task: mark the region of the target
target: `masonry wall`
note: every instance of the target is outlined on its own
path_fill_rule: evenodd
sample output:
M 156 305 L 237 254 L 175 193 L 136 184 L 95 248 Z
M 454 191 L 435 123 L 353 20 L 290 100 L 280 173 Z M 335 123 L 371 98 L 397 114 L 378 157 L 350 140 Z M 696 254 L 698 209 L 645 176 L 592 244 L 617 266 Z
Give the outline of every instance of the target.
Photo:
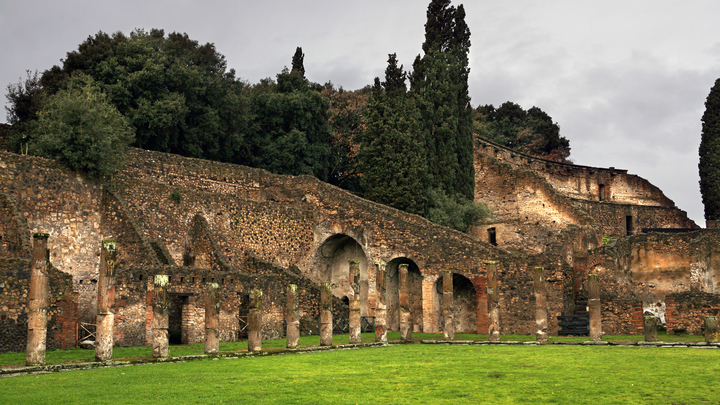
M 717 259 L 720 234 L 712 229 L 675 234 L 650 233 L 617 240 L 590 253 L 585 270 L 577 271 L 575 275 L 585 284 L 588 272 L 598 274 L 600 280 L 603 323 L 604 332 L 613 334 L 640 333 L 637 316 L 648 312 L 659 317 L 662 323 L 670 325 L 669 330 L 677 326 L 697 332 L 701 317 L 716 310 L 714 302 L 720 297 L 720 275 L 717 270 L 720 264 Z
M 0 192 L 11 197 L 30 233 L 38 232 L 49 233 L 48 246 L 50 250 L 50 260 L 57 269 L 72 276 L 76 291 L 80 292 L 80 300 L 84 302 L 91 300 L 96 293 L 92 280 L 96 280 L 100 243 L 102 239 L 101 222 L 101 187 L 98 183 L 70 171 L 54 161 L 37 157 L 25 156 L 0 151 Z M 82 306 L 80 318 L 89 320 L 93 318 L 94 313 L 87 313 L 88 306 Z
M 4 258 L 0 257 L 0 352 L 15 351 L 25 351 L 27 343 L 28 300 L 30 273 L 30 259 Z M 50 291 L 48 314 L 47 337 L 46 345 L 48 349 L 67 349 L 75 346 L 75 325 L 77 317 L 77 296 L 72 290 L 72 277 L 57 270 L 51 264 L 48 268 Z

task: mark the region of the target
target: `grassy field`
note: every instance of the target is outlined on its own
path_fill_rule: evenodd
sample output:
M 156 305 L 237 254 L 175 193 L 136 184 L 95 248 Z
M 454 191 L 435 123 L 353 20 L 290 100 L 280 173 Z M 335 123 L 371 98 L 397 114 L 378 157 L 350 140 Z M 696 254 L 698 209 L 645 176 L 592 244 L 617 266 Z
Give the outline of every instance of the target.
M 415 344 L 373 348 L 250 358 L 205 360 L 182 363 L 156 364 L 0 379 L 0 403 L 21 404 L 111 403 L 116 404 L 164 403 L 341 404 L 479 404 L 720 404 L 720 350 L 684 348 L 665 349 L 637 347 L 534 346 L 456 346 Z M 181 349 L 192 351 L 192 346 Z M 266 342 L 268 348 L 274 343 Z

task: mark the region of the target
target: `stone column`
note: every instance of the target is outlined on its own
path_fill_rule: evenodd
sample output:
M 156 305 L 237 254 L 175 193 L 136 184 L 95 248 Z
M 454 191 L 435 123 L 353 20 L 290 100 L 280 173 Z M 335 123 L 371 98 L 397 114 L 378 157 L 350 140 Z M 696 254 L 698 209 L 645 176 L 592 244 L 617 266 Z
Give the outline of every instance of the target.
M 453 277 L 453 273 L 447 270 L 443 272 L 442 288 L 443 294 L 442 308 L 444 324 L 444 339 L 453 340 L 455 336 L 454 324 L 454 320 Z
M 382 262 L 375 262 L 376 270 L 376 293 L 377 301 L 376 299 L 375 324 L 375 342 L 387 342 L 387 318 L 386 295 L 386 263 Z
M 401 264 L 398 266 L 399 284 L 399 295 L 400 317 L 400 326 L 401 338 L 405 341 L 412 341 L 412 321 L 411 317 L 409 293 L 408 282 L 408 272 L 409 264 Z
M 169 275 L 155 275 L 153 278 L 153 327 L 152 333 L 153 337 L 153 357 L 158 358 L 167 358 L 169 355 L 169 302 L 168 297 L 169 279 Z
M 547 295 L 547 287 L 545 279 L 544 268 L 542 267 L 534 267 L 534 284 L 535 308 L 536 342 L 541 343 L 546 343 L 548 340 L 548 326 Z
M 658 318 L 654 315 L 645 315 L 644 318 L 644 340 L 647 342 L 653 342 L 657 341 L 657 334 Z
M 717 317 L 713 316 L 705 316 L 704 319 L 703 335 L 704 333 L 705 342 L 709 343 L 713 343 L 718 342 L 719 334 Z
M 102 245 L 97 288 L 98 296 L 97 303 L 96 334 L 95 357 L 97 361 L 107 361 L 112 359 L 113 349 L 115 283 L 116 245 L 115 240 L 109 238 L 103 240 Z
M 249 303 L 248 326 L 249 331 L 248 334 L 248 351 L 253 352 L 258 352 L 262 350 L 262 300 L 263 292 L 254 288 L 250 293 Z
M 484 263 L 488 265 L 487 276 L 487 291 L 488 313 L 488 341 L 500 341 L 499 298 L 498 283 L 496 261 L 487 261 Z
M 219 326 L 220 301 L 219 298 L 219 283 L 207 283 L 207 291 L 205 299 L 205 341 L 204 350 L 205 354 L 218 354 L 220 341 L 218 332 Z
M 299 344 L 300 328 L 300 320 L 299 301 L 297 285 L 293 284 L 289 284 L 287 287 L 286 300 L 286 348 L 297 348 Z
M 602 337 L 602 331 L 601 308 L 600 297 L 599 278 L 597 274 L 588 274 L 588 296 L 589 318 L 590 337 L 592 341 L 601 341 Z
M 332 291 L 332 284 L 329 280 L 321 283 L 321 292 L 320 335 L 320 346 L 332 346 L 333 319 L 332 310 L 332 300 L 333 296 Z
M 44 233 L 33 233 L 33 251 L 29 293 L 28 314 L 28 330 L 26 352 L 26 363 L 28 366 L 45 364 L 46 343 L 47 331 L 47 312 L 49 304 L 48 300 L 49 292 L 49 286 L 47 270 L 47 240 L 50 234 Z
M 361 343 L 361 328 L 360 305 L 360 272 L 359 267 L 360 261 L 356 260 L 350 260 L 349 265 L 350 285 L 353 291 L 353 295 L 349 301 L 349 343 L 354 344 Z

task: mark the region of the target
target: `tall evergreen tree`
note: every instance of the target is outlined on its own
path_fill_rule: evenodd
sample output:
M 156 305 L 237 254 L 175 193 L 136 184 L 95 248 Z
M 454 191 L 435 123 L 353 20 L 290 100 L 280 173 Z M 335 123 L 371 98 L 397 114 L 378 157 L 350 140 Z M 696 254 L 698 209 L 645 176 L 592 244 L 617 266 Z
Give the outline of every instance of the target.
M 699 165 L 700 189 L 704 206 L 704 212 L 706 221 L 716 221 L 720 220 L 720 79 L 717 79 L 708 96 L 705 103 L 706 108 L 702 118 L 702 130 L 701 141 L 699 151 Z M 708 227 L 713 226 L 713 223 L 708 223 Z
M 457 8 L 450 6 L 450 0 L 432 0 L 428 7 L 425 40 L 423 44 L 424 56 L 418 55 L 413 65 L 413 72 L 411 76 L 411 89 L 417 100 L 420 111 L 428 153 L 428 164 L 431 186 L 442 190 L 451 196 L 458 195 L 470 199 L 474 199 L 474 168 L 473 164 L 472 113 L 468 91 L 470 32 L 465 20 L 465 12 L 462 5 Z
M 427 206 L 427 172 L 425 146 L 422 138 L 418 137 L 420 116 L 412 96 L 408 94 L 405 82 L 406 76 L 402 66 L 398 67 L 395 54 L 390 54 L 385 74 L 385 81 L 381 83 L 377 77 L 367 108 L 367 127 L 363 135 L 361 148 L 358 157 L 360 167 L 362 174 L 362 184 L 367 198 L 408 212 L 425 215 Z

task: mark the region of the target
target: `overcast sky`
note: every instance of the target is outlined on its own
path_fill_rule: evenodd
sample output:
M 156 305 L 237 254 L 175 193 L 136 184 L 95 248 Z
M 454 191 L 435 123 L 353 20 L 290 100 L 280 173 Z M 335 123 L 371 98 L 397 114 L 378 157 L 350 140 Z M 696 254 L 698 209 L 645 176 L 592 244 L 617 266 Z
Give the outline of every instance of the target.
M 701 227 L 705 225 L 698 185 L 698 151 L 704 102 L 715 80 L 720 77 L 720 1 L 609 0 L 475 1 L 465 4 L 472 39 L 470 89 L 473 106 L 514 101 L 526 109 L 536 105 L 548 113 L 561 126 L 561 134 L 570 140 L 572 159 L 576 164 L 627 169 L 658 186 Z M 99 31 L 128 33 L 136 28 L 184 32 L 201 43 L 212 42 L 240 77 L 252 83 L 266 77 L 273 77 L 289 64 L 296 47 L 303 47 L 307 77 L 320 84 L 330 81 L 349 90 L 365 87 L 384 72 L 388 53 L 397 53 L 399 61 L 409 69 L 423 42 L 428 0 L 368 0 L 262 1 L 128 0 L 113 2 L 90 0 L 1 0 L 0 5 L 0 84 L 4 87 L 25 77 L 25 69 L 42 71 L 51 67 L 88 37 Z

